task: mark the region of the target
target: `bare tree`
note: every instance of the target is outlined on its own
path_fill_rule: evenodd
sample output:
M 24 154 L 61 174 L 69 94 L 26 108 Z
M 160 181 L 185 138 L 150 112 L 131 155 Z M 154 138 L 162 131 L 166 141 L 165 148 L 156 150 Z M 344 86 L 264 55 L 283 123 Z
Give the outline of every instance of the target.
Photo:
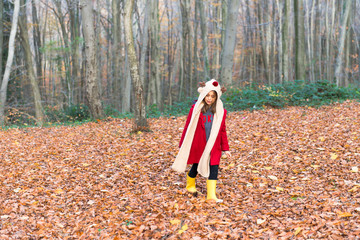
M 96 39 L 94 27 L 93 1 L 81 0 L 81 11 L 82 15 L 83 31 L 85 43 L 85 51 L 86 55 L 85 59 L 86 67 L 86 96 L 91 115 L 94 119 L 99 119 L 103 117 L 103 110 L 101 102 L 98 84 L 98 63 L 96 57 Z
M 0 76 L 2 76 L 3 70 L 3 40 L 4 34 L 3 29 L 4 31 L 3 22 L 4 17 L 3 12 L 4 5 L 3 1 L 0 1 Z
M 304 9 L 303 0 L 294 0 L 294 4 L 295 30 L 295 43 L 296 47 L 295 52 L 295 76 L 297 80 L 304 80 L 306 79 L 305 58 L 305 39 L 304 18 Z
M 182 57 L 181 62 L 180 77 L 180 83 L 179 100 L 181 100 L 185 94 L 185 96 L 190 96 L 192 93 L 193 86 L 192 64 L 193 66 L 192 59 L 193 61 L 191 47 L 192 43 L 191 34 L 191 28 L 190 19 L 191 9 L 190 0 L 180 0 L 181 17 L 182 23 L 182 46 L 181 51 L 182 51 L 181 55 Z
M 23 5 L 24 7 L 22 7 L 20 13 L 21 11 L 19 22 L 21 41 L 22 46 L 24 50 L 25 58 L 25 63 L 27 72 L 27 76 L 29 79 L 31 84 L 34 100 L 37 125 L 42 126 L 44 121 L 44 116 L 39 87 L 35 72 L 34 73 L 32 54 L 29 43 L 27 15 L 26 13 L 25 4 L 25 0 L 21 0 L 21 5 Z
M 232 84 L 232 75 L 234 52 L 236 43 L 237 21 L 240 3 L 242 1 L 232 0 L 228 0 L 228 14 L 225 35 L 224 45 L 222 49 L 221 62 L 221 69 L 220 78 L 222 82 L 226 85 Z
M 162 99 L 160 75 L 160 37 L 159 8 L 159 0 L 152 0 L 150 4 L 150 40 L 151 44 L 150 49 L 150 60 L 151 58 L 150 66 L 150 70 L 151 70 L 148 87 L 149 90 L 148 95 L 148 99 L 147 104 L 156 104 L 161 108 L 162 103 L 161 100 Z
M 198 8 L 200 15 L 201 32 L 202 46 L 203 67 L 204 69 L 205 80 L 209 80 L 210 78 L 210 72 L 208 50 L 208 38 L 207 21 L 205 15 L 205 11 L 204 7 L 205 1 L 196 0 L 196 4 L 198 4 Z
M 341 20 L 341 24 L 340 29 L 341 27 L 340 34 L 340 38 L 338 42 L 338 52 L 336 60 L 336 66 L 335 71 L 336 83 L 338 87 L 342 84 L 343 72 L 343 59 L 344 49 L 346 34 L 349 29 L 347 29 L 347 24 L 351 7 L 353 1 L 351 0 L 345 0 L 344 4 L 345 8 L 345 10 L 342 16 Z
M 135 100 L 136 104 L 135 111 L 135 120 L 133 129 L 134 131 L 141 130 L 148 130 L 148 125 L 146 117 L 145 105 L 144 98 L 143 85 L 140 79 L 139 73 L 138 62 L 135 50 L 133 35 L 132 22 L 132 15 L 133 10 L 134 0 L 126 0 L 125 7 L 124 12 L 125 10 L 124 22 L 126 43 L 130 67 L 130 71 L 135 93 Z
M 69 9 L 70 29 L 71 51 L 71 79 L 72 77 L 71 85 L 72 83 L 71 89 L 74 89 L 74 93 L 70 93 L 76 95 L 72 98 L 73 103 L 75 102 L 80 103 L 81 100 L 82 90 L 80 86 L 81 85 L 80 80 L 80 23 L 79 10 L 78 8 L 79 0 L 67 0 L 67 4 Z
M 41 40 L 40 25 L 39 21 L 36 7 L 35 2 L 34 0 L 31 1 L 32 7 L 32 13 L 33 27 L 32 25 L 33 31 L 33 36 L 34 48 L 36 68 L 36 74 L 38 78 L 43 77 L 42 70 L 42 59 L 41 46 L 42 48 Z
M 7 97 L 7 88 L 9 80 L 14 55 L 15 47 L 15 40 L 18 22 L 19 13 L 20 7 L 20 0 L 15 0 L 14 3 L 14 9 L 11 28 L 9 41 L 8 56 L 4 73 L 1 85 L 0 94 L 0 124 L 4 126 L 5 120 L 4 113 L 5 109 L 5 105 Z

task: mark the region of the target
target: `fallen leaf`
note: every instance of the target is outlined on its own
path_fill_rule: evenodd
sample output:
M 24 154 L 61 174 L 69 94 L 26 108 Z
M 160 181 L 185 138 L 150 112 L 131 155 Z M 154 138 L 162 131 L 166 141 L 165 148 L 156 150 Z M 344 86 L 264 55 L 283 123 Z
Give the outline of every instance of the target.
M 338 212 L 338 216 L 341 217 L 352 217 L 353 215 L 351 213 L 347 212 Z
M 181 223 L 181 221 L 177 219 L 173 219 L 175 220 L 171 220 L 170 223 L 173 225 L 177 225 Z
M 301 227 L 297 227 L 294 233 L 295 236 L 299 234 L 302 230 L 302 228 Z
M 331 160 L 333 160 L 337 159 L 338 155 L 334 153 L 331 153 L 330 156 L 331 156 Z
M 266 220 L 267 219 L 257 219 L 257 224 L 259 225 L 263 224 Z
M 279 179 L 275 176 L 270 175 L 270 176 L 267 177 L 270 179 L 276 181 Z
M 188 225 L 186 224 L 184 224 L 178 232 L 180 234 L 181 234 L 188 229 Z

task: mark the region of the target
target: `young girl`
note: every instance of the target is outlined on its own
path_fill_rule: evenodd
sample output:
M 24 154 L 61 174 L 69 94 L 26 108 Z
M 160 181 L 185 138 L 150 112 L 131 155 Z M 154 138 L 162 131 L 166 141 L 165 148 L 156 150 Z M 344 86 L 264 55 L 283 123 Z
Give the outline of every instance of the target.
M 180 142 L 180 150 L 172 166 L 173 169 L 179 172 L 185 172 L 187 164 L 192 164 L 191 169 L 187 175 L 187 180 L 186 189 L 192 193 L 196 193 L 195 178 L 198 173 L 207 178 L 207 200 L 214 200 L 217 202 L 223 202 L 216 197 L 216 185 L 218 177 L 218 167 L 223 150 L 229 159 L 231 157 L 227 137 L 225 121 L 227 111 L 223 108 L 223 104 L 220 98 L 225 89 L 220 87 L 220 83 L 213 79 L 203 84 L 197 89 L 200 94 L 197 102 L 191 107 Z

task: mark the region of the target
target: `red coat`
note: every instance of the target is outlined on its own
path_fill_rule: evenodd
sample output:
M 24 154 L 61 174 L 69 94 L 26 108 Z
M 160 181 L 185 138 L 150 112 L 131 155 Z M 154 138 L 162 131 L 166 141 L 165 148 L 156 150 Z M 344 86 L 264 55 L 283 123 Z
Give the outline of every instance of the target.
M 190 152 L 187 164 L 199 163 L 201 157 L 206 145 L 206 138 L 205 127 L 203 119 L 203 114 L 201 111 L 200 114 L 196 129 L 194 135 Z M 219 165 L 221 156 L 223 151 L 228 151 L 229 149 L 228 141 L 227 137 L 225 120 L 227 112 L 224 108 L 224 115 L 221 124 L 220 130 L 210 154 L 210 165 Z M 189 124 L 191 119 L 192 113 L 194 108 L 194 104 L 189 112 L 185 126 L 182 135 L 179 146 L 181 147 Z

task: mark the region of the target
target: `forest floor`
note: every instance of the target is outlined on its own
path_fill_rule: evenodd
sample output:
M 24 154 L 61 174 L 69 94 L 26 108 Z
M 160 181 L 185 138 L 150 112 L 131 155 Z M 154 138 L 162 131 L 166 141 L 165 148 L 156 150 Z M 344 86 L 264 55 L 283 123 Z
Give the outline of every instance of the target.
M 153 132 L 130 134 L 132 120 L 109 119 L 73 127 L 69 126 L 46 128 L 11 129 L 0 133 L 0 239 L 213 239 L 357 239 L 360 234 L 360 125 L 360 103 L 353 101 L 318 108 L 296 107 L 249 112 L 245 111 L 229 113 L 227 119 L 228 138 L 232 154 L 232 159 L 222 159 L 220 166 L 217 196 L 225 201 L 220 204 L 206 202 L 206 178 L 197 177 L 198 196 L 193 196 L 185 191 L 185 175 L 174 172 L 170 167 L 177 153 L 179 140 L 187 117 L 148 119 Z

